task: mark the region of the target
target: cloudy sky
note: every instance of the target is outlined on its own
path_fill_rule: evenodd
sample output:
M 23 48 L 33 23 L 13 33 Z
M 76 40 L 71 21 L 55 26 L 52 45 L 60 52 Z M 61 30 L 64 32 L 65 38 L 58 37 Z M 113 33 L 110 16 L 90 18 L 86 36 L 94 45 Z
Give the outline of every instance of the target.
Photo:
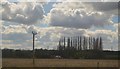
M 1 31 L 2 37 L 1 42 L 2 40 L 2 48 L 22 49 L 32 49 L 32 31 L 35 31 L 39 34 L 37 34 L 35 39 L 36 41 L 35 48 L 43 48 L 56 49 L 58 45 L 58 41 L 62 36 L 71 37 L 75 36 L 98 37 L 102 37 L 103 41 L 103 45 L 105 50 L 110 50 L 111 48 L 114 50 L 118 50 L 118 16 L 118 3 L 116 2 L 81 2 L 78 0 L 76 2 L 72 2 L 72 1 L 76 1 L 75 0 L 70 0 L 71 2 L 65 1 L 58 0 L 60 1 L 55 3 L 56 0 L 53 2 L 48 2 L 48 0 L 40 2 L 21 2 L 18 0 L 3 0 L 6 2 L 2 2 L 1 5 L 2 5 L 0 8 L 0 15 L 2 16 L 0 21 L 0 25 L 2 29 Z M 106 1 L 108 0 L 103 0 Z

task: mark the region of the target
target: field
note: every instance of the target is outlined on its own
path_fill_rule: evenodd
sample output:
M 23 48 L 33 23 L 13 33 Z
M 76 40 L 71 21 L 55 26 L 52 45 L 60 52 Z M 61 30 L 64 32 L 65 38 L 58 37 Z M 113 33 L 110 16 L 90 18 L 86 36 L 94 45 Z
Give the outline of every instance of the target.
M 75 59 L 35 59 L 35 63 L 34 67 L 118 67 L 118 60 L 89 60 Z M 33 64 L 32 59 L 3 59 L 2 64 L 3 67 L 33 67 Z

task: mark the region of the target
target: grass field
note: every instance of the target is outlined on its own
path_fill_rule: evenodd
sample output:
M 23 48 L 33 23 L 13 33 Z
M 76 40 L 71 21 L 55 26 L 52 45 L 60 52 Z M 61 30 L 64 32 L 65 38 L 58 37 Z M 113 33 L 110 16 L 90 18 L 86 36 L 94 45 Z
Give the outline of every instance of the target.
M 89 60 L 75 59 L 35 59 L 35 63 L 34 67 L 118 67 L 119 65 L 118 64 L 118 60 Z M 32 59 L 3 59 L 2 63 L 2 67 L 33 67 L 33 64 Z

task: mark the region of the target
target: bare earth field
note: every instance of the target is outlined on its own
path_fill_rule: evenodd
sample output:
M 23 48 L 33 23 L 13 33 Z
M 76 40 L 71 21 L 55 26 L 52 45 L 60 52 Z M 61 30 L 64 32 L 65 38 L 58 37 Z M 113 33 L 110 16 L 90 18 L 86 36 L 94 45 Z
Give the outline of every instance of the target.
M 75 59 L 35 59 L 35 63 L 34 67 L 99 67 L 97 66 L 102 67 L 118 67 L 119 65 L 118 64 L 118 60 L 89 60 Z M 2 66 L 5 67 L 33 67 L 33 64 L 32 59 L 3 59 L 2 62 Z

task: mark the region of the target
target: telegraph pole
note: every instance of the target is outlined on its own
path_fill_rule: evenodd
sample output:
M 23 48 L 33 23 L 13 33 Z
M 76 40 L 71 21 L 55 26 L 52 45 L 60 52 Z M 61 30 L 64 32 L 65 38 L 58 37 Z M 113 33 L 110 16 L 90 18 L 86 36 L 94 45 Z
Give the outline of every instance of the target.
M 37 33 L 32 31 L 33 37 L 33 67 L 35 64 L 35 59 L 34 61 L 35 57 L 35 52 L 34 48 L 35 44 L 35 36 Z

